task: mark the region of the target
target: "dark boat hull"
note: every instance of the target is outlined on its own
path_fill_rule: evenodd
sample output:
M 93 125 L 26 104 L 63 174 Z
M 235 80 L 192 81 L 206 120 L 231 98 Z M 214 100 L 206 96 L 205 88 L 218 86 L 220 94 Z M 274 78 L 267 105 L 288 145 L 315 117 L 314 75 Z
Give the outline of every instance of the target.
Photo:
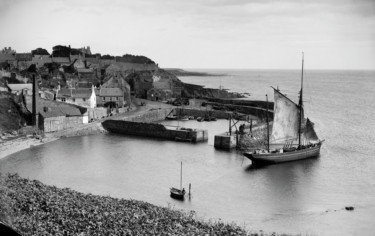
M 177 199 L 182 200 L 184 199 L 185 191 L 181 191 L 181 190 L 175 188 L 171 188 L 170 191 L 170 196 L 173 198 Z
M 316 145 L 316 146 L 304 148 L 305 149 L 299 149 L 294 151 L 281 153 L 273 153 L 257 154 L 248 152 L 243 154 L 245 156 L 251 160 L 254 164 L 274 164 L 293 161 L 306 159 L 315 157 L 319 156 L 320 153 L 321 143 L 320 143 Z

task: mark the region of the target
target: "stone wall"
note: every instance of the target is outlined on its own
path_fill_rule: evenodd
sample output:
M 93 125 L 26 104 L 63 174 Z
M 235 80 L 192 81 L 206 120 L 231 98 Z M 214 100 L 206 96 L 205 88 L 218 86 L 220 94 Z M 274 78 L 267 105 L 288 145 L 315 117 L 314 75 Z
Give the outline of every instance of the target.
M 180 116 L 186 116 L 203 117 L 207 116 L 214 117 L 220 119 L 224 119 L 228 118 L 230 113 L 223 111 L 197 109 L 183 108 L 176 108 L 174 112 L 175 115 Z
M 83 116 L 73 116 L 69 117 L 61 116 L 54 117 L 44 118 L 40 115 L 39 116 L 39 128 L 48 133 L 48 132 L 52 132 L 59 131 L 67 129 L 74 127 L 78 127 L 82 125 L 83 123 Z
M 144 113 L 137 116 L 131 117 L 127 117 L 121 119 L 127 121 L 140 122 L 153 122 L 158 121 L 165 120 L 165 118 L 173 109 L 174 108 L 170 108 L 168 109 L 159 109 L 148 111 Z
M 95 123 L 91 123 L 79 126 L 80 127 L 73 127 L 63 130 L 59 131 L 59 133 L 58 133 L 60 137 L 66 137 L 81 136 L 85 135 L 96 134 L 105 132 L 100 122 L 93 122 Z M 45 135 L 48 136 L 53 136 L 56 134 L 50 133 Z
M 110 132 L 129 135 L 134 135 L 138 136 L 158 138 L 179 141 L 200 142 L 208 140 L 208 134 L 207 130 L 185 129 L 168 129 L 163 125 L 155 123 L 149 123 L 135 122 L 119 120 L 105 120 L 102 124 L 105 129 Z
M 88 119 L 89 121 L 94 120 L 100 119 L 107 116 L 108 115 L 107 108 L 102 107 L 99 107 L 95 108 L 88 108 L 87 111 L 88 115 Z

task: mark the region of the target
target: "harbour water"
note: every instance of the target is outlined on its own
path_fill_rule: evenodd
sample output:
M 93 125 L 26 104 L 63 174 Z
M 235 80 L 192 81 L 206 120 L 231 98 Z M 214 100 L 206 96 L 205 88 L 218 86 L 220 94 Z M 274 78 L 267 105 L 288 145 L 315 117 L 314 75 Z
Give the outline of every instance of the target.
M 252 230 L 264 230 L 265 232 L 296 233 L 311 235 L 373 235 L 375 231 L 373 221 L 375 214 L 375 149 L 373 143 L 375 139 L 375 110 L 372 106 L 375 102 L 375 71 L 311 71 L 307 70 L 305 74 L 304 89 L 306 115 L 315 123 L 315 129 L 320 138 L 325 140 L 319 158 L 270 166 L 256 169 L 251 166 L 251 161 L 243 157 L 240 152 L 216 150 L 213 146 L 213 136 L 228 129 L 228 120 L 213 122 L 181 121 L 170 121 L 165 123 L 172 125 L 209 129 L 209 139 L 207 143 L 192 144 L 110 134 L 103 134 L 90 136 L 67 138 L 22 151 L 0 160 L 0 172 L 17 172 L 23 177 L 37 179 L 47 184 L 71 188 L 82 192 L 141 200 L 161 206 L 196 211 L 198 219 L 218 221 L 233 222 Z M 217 88 L 221 85 L 230 91 L 251 93 L 250 99 L 264 99 L 267 92 L 269 99 L 273 97 L 271 86 L 278 87 L 296 102 L 300 84 L 300 70 L 203 70 L 207 72 L 225 74 L 227 76 L 193 77 L 181 77 L 181 81 Z M 192 197 L 182 202 L 169 198 L 169 187 L 179 186 L 180 165 L 183 161 L 183 187 L 188 190 L 188 183 L 192 184 Z M 354 211 L 346 211 L 344 206 L 354 206 Z

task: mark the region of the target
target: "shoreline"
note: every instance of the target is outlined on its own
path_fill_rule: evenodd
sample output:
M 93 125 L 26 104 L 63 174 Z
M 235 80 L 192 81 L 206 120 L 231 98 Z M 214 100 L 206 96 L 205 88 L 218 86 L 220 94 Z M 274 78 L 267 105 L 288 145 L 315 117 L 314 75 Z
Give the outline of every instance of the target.
M 54 199 L 60 196 L 71 196 L 78 197 L 77 201 L 82 202 L 86 202 L 93 198 L 98 202 L 105 202 L 105 205 L 99 203 L 98 208 L 105 209 L 109 200 L 114 208 L 125 207 L 122 211 L 133 211 L 133 216 L 127 216 L 132 225 L 123 225 L 115 230 L 125 230 L 126 233 L 141 232 L 150 232 L 150 234 L 159 233 L 165 233 L 165 227 L 161 228 L 155 229 L 155 219 L 157 219 L 156 225 L 163 224 L 167 224 L 167 232 L 173 235 L 180 234 L 195 234 L 244 235 L 259 235 L 259 232 L 250 231 L 237 225 L 236 223 L 231 223 L 218 221 L 204 220 L 198 217 L 194 211 L 187 212 L 182 210 L 168 208 L 155 205 L 142 201 L 90 194 L 86 194 L 66 188 L 61 189 L 54 186 L 47 185 L 35 180 L 24 179 L 15 174 L 11 178 L 10 182 L 20 182 L 27 185 L 23 188 L 18 187 L 17 184 L 11 183 L 14 189 L 9 190 L 14 194 L 11 199 L 18 195 L 22 197 L 32 195 L 40 195 L 35 197 L 32 204 L 27 203 L 27 206 L 19 206 L 10 204 L 18 214 L 13 216 L 16 220 L 10 225 L 19 231 L 22 225 L 21 232 L 30 235 L 25 232 L 43 233 L 39 231 L 34 231 L 41 228 L 47 232 L 52 233 L 48 229 L 49 225 L 57 215 L 49 216 L 42 220 L 38 217 L 34 218 L 30 214 L 30 208 L 39 213 L 36 214 L 45 214 L 45 208 L 40 209 L 40 207 L 46 207 L 49 209 L 55 209 L 62 206 L 57 205 L 53 202 L 45 203 L 47 200 L 40 196 L 49 196 L 48 199 Z M 6 141 L 0 144 L 0 160 L 6 158 L 15 153 L 32 147 L 52 142 L 65 137 L 81 136 L 82 134 L 67 136 L 63 132 L 48 133 L 42 139 L 35 136 L 25 136 Z M 78 127 L 79 131 L 91 126 L 99 127 L 104 120 L 109 119 L 124 119 L 135 118 L 152 110 L 159 109 L 176 108 L 170 105 L 158 102 L 146 101 L 146 106 L 136 106 L 135 110 L 119 114 Z M 108 230 L 104 232 L 108 232 L 113 228 L 101 228 L 100 220 L 108 217 L 106 209 L 101 212 L 99 222 L 95 221 L 77 231 L 73 229 L 65 230 L 59 221 L 54 223 L 54 229 L 58 229 L 55 233 L 64 231 L 76 234 L 83 232 L 93 233 L 92 229 Z M 132 221 L 132 217 L 137 216 L 143 216 L 149 214 L 148 211 L 155 212 L 159 212 L 150 219 L 147 220 L 153 224 L 146 224 L 146 229 L 143 221 Z M 70 220 L 73 225 L 78 226 L 74 216 L 70 215 L 63 211 L 58 217 Z M 42 226 L 37 229 L 27 222 L 37 222 Z M 88 205 L 78 211 L 88 213 L 91 209 L 87 209 Z M 264 233 L 262 230 L 262 235 L 271 235 L 271 233 Z M 87 221 L 92 222 L 92 217 L 88 217 Z M 273 233 L 272 235 L 289 235 L 287 234 L 277 234 Z M 29 202 L 25 199 L 24 201 L 19 200 L 18 202 Z M 53 214 L 56 212 L 50 212 L 47 214 Z M 135 208 L 140 210 L 138 210 L 134 213 Z M 102 132 L 98 128 L 98 133 Z M 7 178 L 9 182 L 9 174 Z M 88 216 L 83 213 L 83 216 Z
M 136 109 L 128 112 L 122 113 L 117 114 L 109 117 L 86 124 L 64 130 L 58 131 L 59 132 L 46 133 L 44 137 L 35 136 L 29 135 L 22 135 L 14 136 L 10 135 L 10 137 L 5 139 L 1 139 L 0 146 L 0 160 L 4 159 L 13 154 L 32 147 L 42 145 L 51 142 L 55 141 L 61 138 L 79 136 L 96 134 L 106 132 L 100 123 L 108 119 L 122 119 L 133 118 L 139 116 L 148 112 L 149 110 L 156 109 L 170 108 L 174 106 L 166 104 L 159 102 L 154 102 L 147 100 L 138 100 L 145 102 L 145 106 L 136 106 Z
M 163 70 L 164 70 L 178 77 L 178 76 L 182 77 L 187 76 L 198 76 L 203 77 L 220 76 L 225 76 L 228 74 L 213 74 L 205 72 L 187 71 L 183 69 L 177 68 L 163 68 Z
M 194 211 L 186 211 L 157 206 L 146 202 L 130 199 L 115 198 L 108 196 L 102 196 L 82 193 L 68 188 L 59 188 L 47 185 L 39 181 L 22 178 L 17 174 L 9 174 L 5 176 L 0 176 L 0 182 L 5 190 L 0 203 L 0 208 L 8 214 L 0 221 L 4 221 L 23 235 L 63 235 L 135 235 L 233 235 L 259 235 L 247 232 L 239 226 L 233 223 L 229 223 L 205 221 L 198 218 Z

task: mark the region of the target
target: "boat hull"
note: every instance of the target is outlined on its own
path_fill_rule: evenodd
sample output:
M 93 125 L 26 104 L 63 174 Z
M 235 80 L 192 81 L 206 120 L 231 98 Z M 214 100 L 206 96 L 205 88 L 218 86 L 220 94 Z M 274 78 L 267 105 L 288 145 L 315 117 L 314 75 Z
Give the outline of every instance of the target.
M 254 164 L 274 164 L 286 162 L 294 161 L 311 158 L 319 156 L 320 153 L 321 143 L 320 143 L 315 146 L 297 150 L 289 152 L 279 153 L 273 153 L 257 154 L 249 152 L 244 153 L 243 155 L 250 159 Z
M 185 191 L 183 190 L 177 189 L 175 188 L 171 188 L 170 191 L 170 196 L 175 199 L 183 200 L 184 199 Z

